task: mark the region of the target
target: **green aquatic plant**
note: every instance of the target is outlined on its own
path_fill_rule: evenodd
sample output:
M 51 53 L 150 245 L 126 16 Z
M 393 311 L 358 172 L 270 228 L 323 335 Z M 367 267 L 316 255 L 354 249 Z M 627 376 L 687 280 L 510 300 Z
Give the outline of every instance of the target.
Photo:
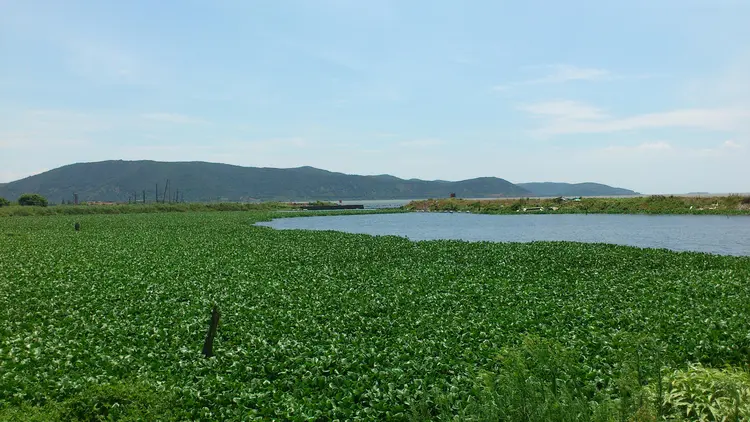
M 447 241 L 413 242 L 400 237 L 305 231 L 279 231 L 251 224 L 279 214 L 263 212 L 198 212 L 109 215 L 42 216 L 0 219 L 0 232 L 15 234 L 0 238 L 0 416 L 92 409 L 96 418 L 114 408 L 134 417 L 167 407 L 181 413 L 163 413 L 164 420 L 408 420 L 412 419 L 479 420 L 481 415 L 514 415 L 524 399 L 542 417 L 562 405 L 570 405 L 590 418 L 658 411 L 652 396 L 639 389 L 658 385 L 660 377 L 693 363 L 715 368 L 746 365 L 750 349 L 747 327 L 750 322 L 750 259 L 596 244 L 538 242 L 525 244 Z M 201 353 L 214 303 L 222 313 L 210 359 Z M 490 409 L 478 406 L 492 397 Z M 662 393 L 666 398 L 670 391 L 665 380 Z M 86 230 L 71 230 L 76 221 Z

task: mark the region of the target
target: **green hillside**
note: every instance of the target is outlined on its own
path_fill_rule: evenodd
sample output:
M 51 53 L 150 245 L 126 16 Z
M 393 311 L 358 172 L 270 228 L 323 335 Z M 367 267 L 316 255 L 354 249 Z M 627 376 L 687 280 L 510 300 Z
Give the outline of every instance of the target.
M 533 196 L 547 197 L 568 196 L 617 196 L 638 195 L 638 192 L 622 188 L 612 187 L 607 185 L 596 183 L 579 183 L 575 184 L 567 183 L 543 182 L 535 182 L 531 183 L 519 183 L 517 185 L 531 192 Z
M 156 184 L 162 199 L 167 178 L 170 182 L 172 197 L 178 190 L 185 201 L 318 200 L 410 199 L 448 196 L 454 192 L 460 197 L 496 197 L 529 195 L 528 191 L 503 179 L 490 177 L 454 182 L 439 181 L 407 180 L 388 175 L 368 176 L 349 175 L 307 167 L 285 169 L 245 167 L 207 162 L 167 162 L 118 160 L 68 165 L 0 186 L 0 195 L 13 200 L 25 192 L 41 193 L 54 203 L 73 199 L 73 194 L 77 193 L 80 201 L 125 201 L 136 192 L 140 201 L 144 190 L 148 202 L 154 201 Z

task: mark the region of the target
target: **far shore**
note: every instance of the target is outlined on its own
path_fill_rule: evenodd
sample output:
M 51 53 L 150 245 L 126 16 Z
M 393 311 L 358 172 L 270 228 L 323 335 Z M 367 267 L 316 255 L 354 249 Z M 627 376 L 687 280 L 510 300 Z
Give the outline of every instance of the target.
M 341 204 L 363 204 L 366 208 L 355 212 L 406 212 L 410 211 L 451 212 L 466 212 L 487 214 L 550 213 L 599 213 L 622 214 L 675 214 L 750 215 L 750 195 L 685 195 L 596 196 L 586 197 L 558 197 L 450 198 L 409 200 L 399 199 L 365 200 L 342 200 Z M 287 202 L 262 202 L 244 203 L 240 202 L 206 203 L 187 203 L 111 204 L 59 205 L 45 207 L 12 205 L 0 207 L 0 217 L 11 216 L 106 214 L 154 213 L 163 212 L 253 211 L 296 211 L 308 216 L 312 211 L 303 211 Z
M 689 214 L 750 215 L 750 196 L 733 195 L 723 196 L 680 196 L 650 195 L 651 196 L 593 197 L 524 198 L 480 199 L 464 199 L 456 198 L 413 201 L 405 206 L 407 210 L 427 212 L 467 212 L 487 214 L 554 213 L 598 213 L 621 214 Z

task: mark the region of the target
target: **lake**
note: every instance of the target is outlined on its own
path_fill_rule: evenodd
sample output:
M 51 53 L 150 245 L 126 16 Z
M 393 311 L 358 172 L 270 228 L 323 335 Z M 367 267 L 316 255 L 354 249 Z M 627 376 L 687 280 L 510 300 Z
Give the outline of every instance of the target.
M 654 248 L 663 248 L 679 251 L 693 251 L 727 255 L 750 256 L 750 216 L 739 216 L 611 215 L 602 214 L 520 215 L 488 215 L 457 213 L 407 213 L 393 214 L 284 218 L 258 224 L 279 229 L 334 230 L 352 233 L 361 233 L 375 235 L 398 235 L 414 240 L 454 239 L 470 241 L 519 242 L 544 241 L 570 241 L 615 244 Z

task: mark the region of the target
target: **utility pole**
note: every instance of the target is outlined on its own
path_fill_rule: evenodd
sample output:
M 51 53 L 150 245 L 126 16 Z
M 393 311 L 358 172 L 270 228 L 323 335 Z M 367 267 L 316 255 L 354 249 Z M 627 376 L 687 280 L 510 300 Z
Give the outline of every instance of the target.
M 156 183 L 155 190 L 155 202 L 158 203 L 159 201 L 158 194 L 159 190 L 158 189 L 158 183 Z
M 169 187 L 169 179 L 166 180 L 165 190 L 163 195 L 163 199 L 162 202 L 165 203 L 167 202 L 167 195 Z

